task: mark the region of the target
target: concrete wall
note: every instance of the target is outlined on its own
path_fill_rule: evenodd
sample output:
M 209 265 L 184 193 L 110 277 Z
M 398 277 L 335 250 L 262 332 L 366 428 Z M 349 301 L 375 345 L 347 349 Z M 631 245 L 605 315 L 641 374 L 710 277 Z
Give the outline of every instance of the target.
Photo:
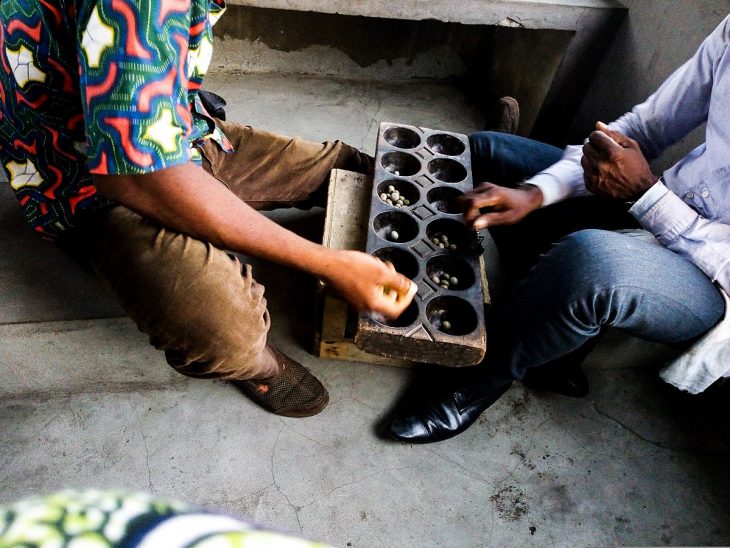
M 568 30 L 511 27 L 492 25 L 448 23 L 431 19 L 421 20 L 383 18 L 230 5 L 226 14 L 215 27 L 216 39 L 211 71 L 229 72 L 292 73 L 349 79 L 380 80 L 390 82 L 413 82 L 415 86 L 422 80 L 450 80 L 462 83 L 460 87 L 487 110 L 499 96 L 512 95 L 519 98 L 521 106 L 521 133 L 526 135 L 530 132 L 564 58 L 566 49 L 574 33 Z M 585 17 L 596 17 L 597 9 Z
M 572 140 L 576 141 L 586 134 L 597 120 L 611 121 L 650 95 L 671 73 L 694 53 L 701 42 L 730 12 L 730 0 L 621 0 L 629 11 L 592 84 L 582 104 L 571 130 Z M 654 166 L 658 169 L 669 165 L 704 140 L 704 128 L 700 128 L 667 152 Z

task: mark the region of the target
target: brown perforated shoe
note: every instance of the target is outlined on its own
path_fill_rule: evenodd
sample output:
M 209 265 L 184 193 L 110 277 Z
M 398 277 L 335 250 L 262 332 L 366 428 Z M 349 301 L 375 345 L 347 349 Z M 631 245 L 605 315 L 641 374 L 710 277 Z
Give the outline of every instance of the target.
M 519 105 L 516 99 L 512 97 L 506 96 L 497 100 L 493 108 L 490 119 L 487 122 L 484 129 L 489 131 L 493 131 L 511 134 L 516 134 L 519 126 L 520 116 Z
M 303 366 L 282 353 L 271 345 L 266 346 L 275 357 L 279 365 L 279 373 L 276 377 L 260 380 L 256 379 L 250 380 L 230 381 L 235 386 L 256 403 L 265 409 L 275 414 L 290 417 L 304 417 L 316 415 L 325 408 L 329 400 L 328 392 L 316 377 Z

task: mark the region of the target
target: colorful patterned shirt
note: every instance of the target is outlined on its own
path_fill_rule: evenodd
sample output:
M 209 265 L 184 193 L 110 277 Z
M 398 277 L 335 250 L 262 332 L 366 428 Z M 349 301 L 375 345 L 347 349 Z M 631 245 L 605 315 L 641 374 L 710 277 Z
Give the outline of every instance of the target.
M 225 8 L 224 0 L 1 0 L 0 5 L 0 163 L 29 223 L 40 234 L 53 239 L 72 227 L 77 213 L 111 203 L 96 193 L 91 174 L 142 174 L 200 159 L 192 145 L 197 139 L 213 138 L 227 151 L 230 145 L 203 108 L 197 95 L 212 55 L 212 26 Z

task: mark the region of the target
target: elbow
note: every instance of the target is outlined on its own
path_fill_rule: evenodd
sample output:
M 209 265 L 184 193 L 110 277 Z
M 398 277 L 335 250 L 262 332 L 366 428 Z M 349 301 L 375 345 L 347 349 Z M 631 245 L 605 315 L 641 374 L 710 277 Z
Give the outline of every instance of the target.
M 134 210 L 139 211 L 147 212 L 150 200 L 149 192 L 150 186 L 142 184 L 138 176 L 122 175 L 93 175 L 93 180 L 99 194 L 119 204 Z
M 120 197 L 123 195 L 122 189 L 126 186 L 124 181 L 119 180 L 124 178 L 123 176 L 111 175 L 92 175 L 94 183 L 99 194 L 110 199 L 121 203 Z

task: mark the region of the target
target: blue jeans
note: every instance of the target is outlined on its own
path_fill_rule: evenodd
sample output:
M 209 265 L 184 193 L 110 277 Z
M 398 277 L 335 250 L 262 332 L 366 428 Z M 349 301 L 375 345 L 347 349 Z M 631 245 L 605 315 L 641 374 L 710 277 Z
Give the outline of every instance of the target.
M 709 330 L 724 314 L 724 303 L 720 293 L 704 273 L 687 260 L 662 246 L 613 230 L 637 226 L 623 204 L 596 197 L 569 200 L 538 210 L 517 225 L 490 230 L 503 258 L 507 254 L 509 270 L 519 273 L 521 279 L 508 299 L 490 313 L 488 369 L 495 377 L 521 380 L 529 368 L 554 363 L 571 356 L 580 361 L 602 329 L 609 326 L 647 340 L 671 344 L 687 344 Z M 488 132 L 480 132 L 470 137 L 475 178 L 510 187 L 559 160 L 562 152 L 554 147 L 512 135 Z

